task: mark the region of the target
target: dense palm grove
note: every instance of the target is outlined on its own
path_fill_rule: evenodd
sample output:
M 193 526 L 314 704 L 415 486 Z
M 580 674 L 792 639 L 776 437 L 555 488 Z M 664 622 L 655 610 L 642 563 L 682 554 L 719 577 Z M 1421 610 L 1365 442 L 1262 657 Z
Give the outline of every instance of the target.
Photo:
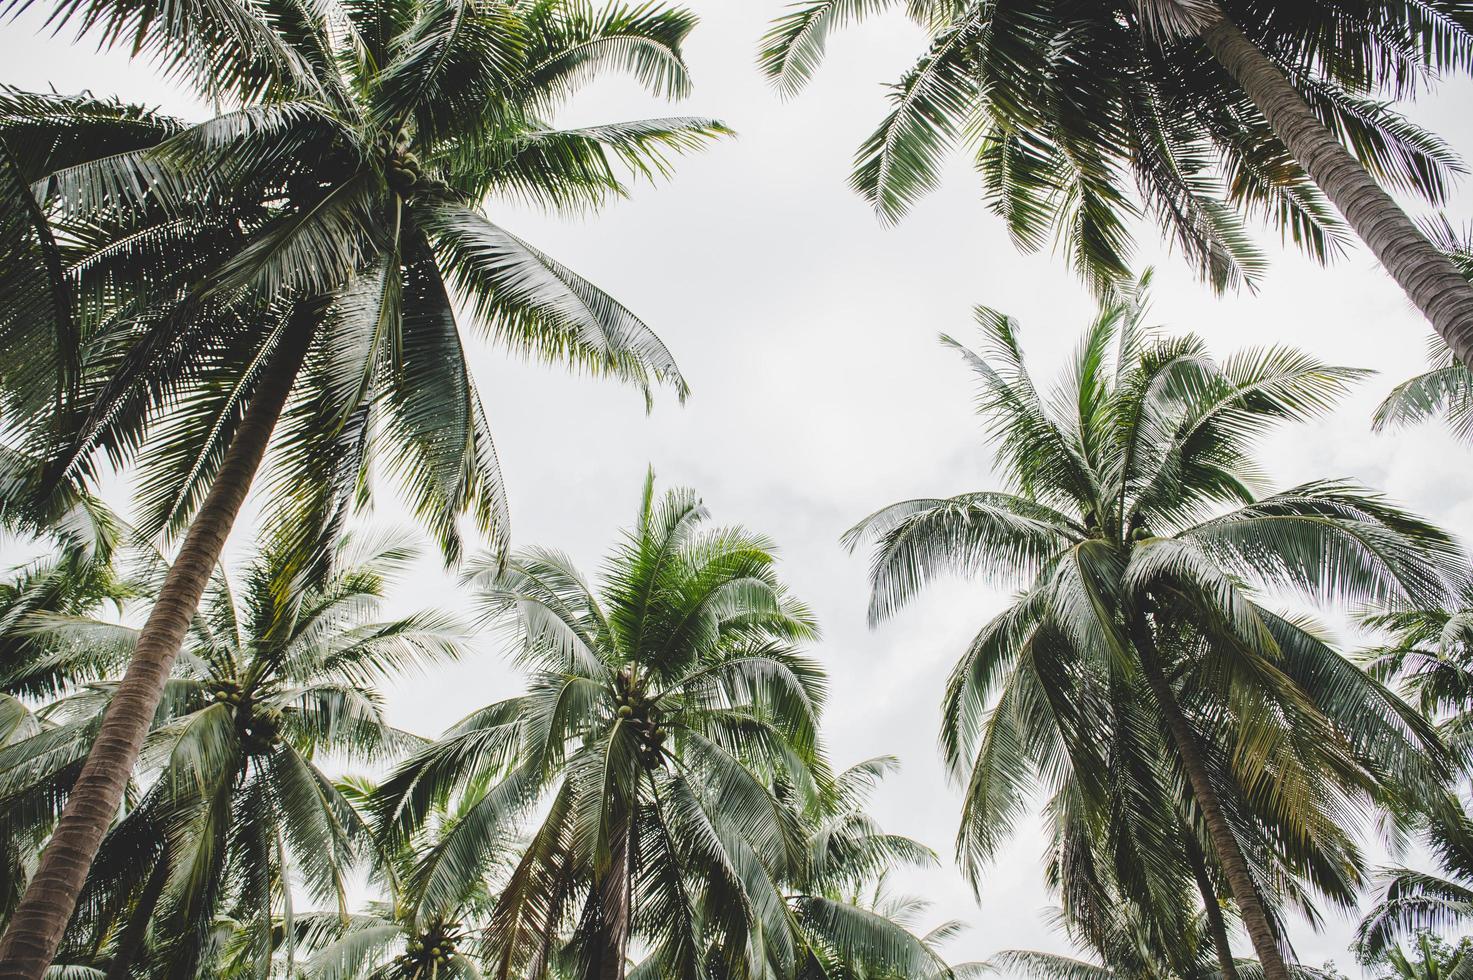
M 1473 247 L 1448 218 L 1414 223 L 1390 193 L 1442 203 L 1461 164 L 1453 148 L 1392 109 L 1431 79 L 1473 70 L 1473 4 L 1459 1 L 917 0 L 901 5 L 931 39 L 856 160 L 853 185 L 892 221 L 935 184 L 953 149 L 972 155 L 986 203 L 1025 250 L 1055 241 L 1100 301 L 1059 381 L 1036 377 L 1013 317 L 978 306 L 978 345 L 943 338 L 972 374 L 996 485 L 880 508 L 844 537 L 870 560 L 872 623 L 890 618 L 943 576 L 982 578 L 1017 590 L 960 651 L 940 700 L 940 751 L 962 799 L 954 855 L 884 830 L 869 801 L 897 761 L 885 755 L 842 768 L 825 748 L 820 628 L 759 531 L 718 523 L 694 490 L 644 482 L 596 570 L 513 538 L 503 479 L 471 365 L 472 342 L 683 398 L 688 388 L 671 352 L 634 311 L 498 222 L 499 201 L 588 214 L 730 133 L 718 120 L 680 115 L 560 129 L 557 110 L 590 85 L 630 76 L 656 99 L 684 98 L 692 85 L 682 49 L 697 21 L 680 7 L 557 0 L 12 0 L 1 17 L 36 11 L 80 40 L 121 47 L 215 109 L 189 120 L 96 94 L 0 90 L 0 531 L 30 555 L 0 587 L 0 978 L 565 978 L 569 980 L 929 980 L 993 972 L 1051 980 L 1334 980 L 1334 969 L 1296 962 L 1295 923 L 1360 916 L 1355 954 L 1379 976 L 1453 980 L 1473 974 L 1470 944 L 1446 939 L 1473 921 L 1473 569 L 1454 535 L 1333 472 L 1284 488 L 1259 466 L 1262 438 L 1329 414 L 1364 374 L 1285 345 L 1227 352 L 1149 321 L 1149 276 L 1133 271 L 1133 236 L 1153 221 L 1216 290 L 1254 283 L 1265 266 L 1249 225 L 1263 220 L 1320 260 L 1362 238 L 1435 329 L 1428 372 L 1398 384 L 1367 425 L 1385 429 L 1443 419 L 1465 443 L 1473 436 Z M 926 899 L 897 892 L 891 873 L 953 861 L 978 893 L 1021 822 L 1041 820 L 1058 927 L 1086 958 L 1011 948 L 986 963 L 951 963 L 946 944 L 970 922 L 931 923 Z M 521 684 L 436 733 L 390 725 L 385 692 L 495 636 Z M 777 19 L 759 47 L 759 69 L 791 95 L 817 71 L 829 32 L 892 6 L 882 0 L 804 0 Z M 458 575 L 472 613 L 384 613 L 424 537 Z M 419 526 L 389 535 L 361 519 L 377 493 L 396 494 Z M 1358 609 L 1364 649 L 1291 607 Z M 1358 831 L 1368 814 L 1406 866 L 1377 867 Z M 120 475 L 133 496 L 104 503 L 103 484 Z

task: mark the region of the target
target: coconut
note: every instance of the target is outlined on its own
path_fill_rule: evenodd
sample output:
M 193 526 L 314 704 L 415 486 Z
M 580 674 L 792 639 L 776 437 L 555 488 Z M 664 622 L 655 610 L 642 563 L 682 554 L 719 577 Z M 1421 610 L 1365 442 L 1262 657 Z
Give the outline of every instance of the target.
M 628 705 L 626 704 L 619 707 L 617 713 L 620 718 L 628 718 L 632 716 L 634 710 Z

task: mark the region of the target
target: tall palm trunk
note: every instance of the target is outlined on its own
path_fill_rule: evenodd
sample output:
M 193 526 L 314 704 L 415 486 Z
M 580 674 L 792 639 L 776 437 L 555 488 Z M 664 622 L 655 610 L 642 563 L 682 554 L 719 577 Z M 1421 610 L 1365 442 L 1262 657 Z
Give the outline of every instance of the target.
M 168 877 L 168 863 L 159 859 L 125 924 L 119 935 L 105 975 L 105 980 L 130 980 L 134 962 L 143 949 L 149 926 L 154 917 Z
M 627 948 L 632 914 L 632 820 L 625 820 L 613 840 L 610 867 L 595 885 L 597 918 L 590 967 L 585 972 L 585 980 L 624 980 Z
M 1233 76 L 1295 158 L 1373 252 L 1464 364 L 1473 367 L 1473 285 L 1461 276 L 1454 264 L 1433 245 L 1410 218 L 1320 120 L 1283 73 L 1257 48 L 1214 2 L 1209 22 L 1199 35 L 1219 63 Z
M 265 370 L 211 487 L 191 525 L 138 638 L 131 662 L 107 709 L 96 739 L 50 840 L 0 943 L 0 980 L 39 980 L 53 959 L 102 840 L 120 806 L 126 786 L 156 712 L 173 663 L 261 461 L 304 358 L 320 308 L 303 303 L 283 337 L 269 369 Z
M 1211 781 L 1203 751 L 1179 704 L 1159 661 L 1149 625 L 1140 622 L 1132 632 L 1145 679 L 1158 703 L 1173 747 L 1177 753 L 1212 842 L 1213 847 L 1267 980 L 1289 980 L 1289 975 L 1267 915 L 1239 844 L 1222 810 L 1219 796 Z
M 1217 892 L 1210 878 L 1202 849 L 1192 828 L 1183 820 L 1182 830 L 1185 850 L 1202 899 L 1209 932 L 1224 980 L 1238 980 L 1236 964 L 1233 958 L 1229 939 Z

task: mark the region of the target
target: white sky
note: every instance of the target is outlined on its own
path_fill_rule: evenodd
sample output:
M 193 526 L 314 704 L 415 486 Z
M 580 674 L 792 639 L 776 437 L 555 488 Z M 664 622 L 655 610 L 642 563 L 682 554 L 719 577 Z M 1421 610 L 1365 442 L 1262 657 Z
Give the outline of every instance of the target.
M 674 180 L 588 219 L 546 216 L 492 203 L 491 216 L 603 286 L 647 320 L 673 349 L 694 391 L 684 408 L 664 392 L 648 417 L 639 393 L 517 362 L 481 344 L 473 358 L 509 485 L 515 541 L 563 547 L 590 572 L 633 513 L 641 475 L 653 464 L 662 485 L 691 484 L 701 492 L 717 519 L 764 531 L 780 542 L 785 577 L 821 618 L 827 637 L 818 649 L 833 687 L 824 730 L 836 765 L 883 753 L 899 755 L 904 769 L 883 787 L 874 806 L 888 829 L 918 837 L 949 859 L 959 798 L 944 780 L 935 741 L 941 683 L 965 641 L 1006 597 L 966 581 L 937 587 L 896 620 L 873 632 L 865 627 L 866 560 L 837 546 L 842 531 L 871 510 L 898 499 L 994 487 L 964 366 L 935 342 L 940 331 L 973 338 L 969 308 L 985 302 L 1022 320 L 1025 343 L 1041 377 L 1051 378 L 1092 313 L 1092 302 L 1057 258 L 1019 255 L 985 208 L 964 160 L 897 228 L 883 228 L 847 184 L 852 152 L 885 112 L 882 82 L 893 79 L 923 48 L 920 33 L 897 15 L 839 35 L 823 70 L 801 98 L 783 103 L 754 68 L 757 40 L 782 0 L 690 0 L 703 19 L 687 47 L 697 92 L 685 105 L 668 109 L 621 81 L 586 94 L 559 120 L 570 124 L 687 112 L 721 118 L 740 135 L 680 164 Z M 1157 264 L 1154 319 L 1175 331 L 1197 330 L 1222 355 L 1247 344 L 1290 343 L 1337 362 L 1381 371 L 1326 422 L 1286 431 L 1264 446 L 1266 467 L 1280 486 L 1324 476 L 1357 478 L 1464 536 L 1473 528 L 1468 455 L 1436 427 L 1381 436 L 1369 433 L 1370 410 L 1389 387 L 1421 366 L 1427 328 L 1368 253 L 1357 251 L 1326 271 L 1290 253 L 1279 254 L 1259 293 L 1215 298 L 1146 236 L 1140 265 Z M 1039 829 L 1026 823 L 987 879 L 979 905 L 952 867 L 901 876 L 895 884 L 934 900 L 937 917 L 958 917 L 973 926 L 951 949 L 956 959 L 982 958 L 1003 947 L 1066 948 L 1046 921 Z M 37 33 L 32 15 L 0 32 L 0 82 L 31 89 L 92 90 L 194 116 L 200 109 L 142 65 Z M 518 686 L 489 637 L 472 660 L 402 681 L 390 695 L 397 723 L 433 735 L 469 710 L 512 693 Z M 1473 157 L 1472 86 L 1460 83 L 1425 98 L 1413 113 Z M 1305 963 L 1334 958 L 1349 972 L 1351 923 L 1332 914 L 1322 934 L 1298 925 L 1291 937 Z M 429 560 L 395 597 L 394 611 L 461 603 L 451 579 Z M 1465 190 L 1449 211 L 1456 224 L 1473 217 L 1473 198 Z

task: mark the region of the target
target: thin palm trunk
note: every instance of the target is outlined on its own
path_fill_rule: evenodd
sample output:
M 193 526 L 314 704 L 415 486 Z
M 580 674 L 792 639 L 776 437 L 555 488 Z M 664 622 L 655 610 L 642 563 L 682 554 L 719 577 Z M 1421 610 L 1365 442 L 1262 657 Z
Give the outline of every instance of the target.
M 1473 285 L 1461 276 L 1452 262 L 1430 242 L 1417 226 L 1315 114 L 1289 80 L 1215 4 L 1215 18 L 1200 34 L 1202 41 L 1253 102 L 1291 153 L 1466 366 L 1473 366 Z
M 627 947 L 632 911 L 631 905 L 632 861 L 631 838 L 633 829 L 628 822 L 616 833 L 609 868 L 597 886 L 597 900 L 598 918 L 593 949 L 594 961 L 587 973 L 589 980 L 624 980 Z
M 135 960 L 143 949 L 149 925 L 153 918 L 168 877 L 168 866 L 163 860 L 159 860 L 119 936 L 106 972 L 105 980 L 129 980 Z
M 1196 803 L 1201 813 L 1218 860 L 1267 980 L 1289 980 L 1289 975 L 1267 915 L 1239 844 L 1222 810 L 1219 796 L 1211 781 L 1204 755 L 1195 735 L 1177 700 L 1157 657 L 1150 627 L 1142 622 L 1132 632 L 1146 681 L 1158 703 L 1170 738 L 1180 760 Z
M 1202 899 L 1209 932 L 1224 980 L 1238 980 L 1236 965 L 1232 955 L 1230 943 L 1217 892 L 1210 878 L 1204 855 L 1193 830 L 1183 822 L 1183 842 Z
M 118 812 L 126 786 L 156 712 L 173 663 L 261 461 L 304 358 L 319 309 L 303 303 L 259 383 L 211 487 L 191 525 L 138 638 L 131 662 L 107 709 L 95 741 L 37 869 L 0 943 L 0 980 L 39 980 L 53 959 L 105 833 Z

